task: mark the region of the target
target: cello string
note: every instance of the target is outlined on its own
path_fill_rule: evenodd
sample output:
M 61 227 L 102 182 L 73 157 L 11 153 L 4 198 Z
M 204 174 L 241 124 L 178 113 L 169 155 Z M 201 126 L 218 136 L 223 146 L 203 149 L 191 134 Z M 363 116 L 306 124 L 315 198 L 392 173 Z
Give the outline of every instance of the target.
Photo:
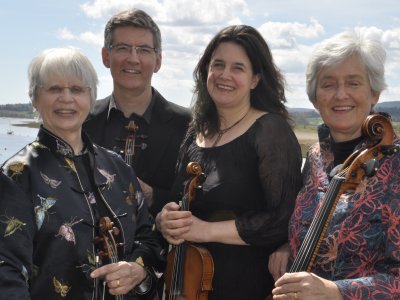
M 331 212 L 330 205 L 332 201 L 325 201 L 330 199 L 334 197 L 333 201 L 336 199 L 338 188 L 341 184 L 341 182 L 335 178 L 338 178 L 335 176 L 328 189 L 325 199 L 317 213 L 311 225 L 301 246 L 297 255 L 298 259 L 295 259 L 290 271 L 292 272 L 301 271 L 305 268 L 307 268 L 306 263 L 311 256 L 314 252 L 315 248 L 318 244 L 319 236 L 316 236 L 319 228 L 324 225 L 323 220 Z M 337 176 L 341 177 L 346 173 L 346 169 L 341 172 Z

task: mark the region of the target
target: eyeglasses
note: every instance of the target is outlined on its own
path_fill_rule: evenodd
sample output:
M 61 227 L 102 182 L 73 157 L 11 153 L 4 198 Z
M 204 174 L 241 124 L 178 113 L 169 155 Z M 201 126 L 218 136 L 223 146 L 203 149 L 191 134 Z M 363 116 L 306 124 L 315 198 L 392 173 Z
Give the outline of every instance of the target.
M 152 55 L 152 54 L 157 52 L 156 48 L 147 46 L 135 46 L 123 43 L 117 43 L 119 44 L 112 45 L 110 46 L 110 50 L 114 49 L 115 53 L 122 56 L 127 56 L 131 55 L 132 51 L 132 49 L 135 49 L 136 55 L 140 57 L 147 57 Z
M 67 86 L 63 87 L 63 86 L 54 85 L 48 87 L 42 86 L 39 87 L 42 88 L 49 94 L 54 95 L 60 95 L 63 93 L 64 89 L 68 89 L 70 93 L 74 96 L 82 96 L 86 94 L 89 89 L 90 91 L 90 87 L 84 86 L 75 85 L 71 86 Z

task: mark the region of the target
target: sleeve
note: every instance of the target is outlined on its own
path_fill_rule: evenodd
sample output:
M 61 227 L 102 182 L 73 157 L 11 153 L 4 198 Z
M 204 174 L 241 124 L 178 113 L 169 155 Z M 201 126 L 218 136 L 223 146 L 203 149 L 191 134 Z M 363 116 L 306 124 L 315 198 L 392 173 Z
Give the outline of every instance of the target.
M 32 274 L 33 241 L 35 233 L 36 226 L 32 204 L 26 194 L 10 179 L 0 172 L 0 269 L 0 299 L 20 299 L 18 300 L 30 299 L 28 281 Z
M 168 202 L 168 197 L 170 193 L 171 192 L 167 189 L 160 188 L 156 186 L 153 186 L 153 203 L 149 208 L 149 212 L 150 212 L 152 216 L 156 216 L 158 212 L 160 212 L 165 204 Z
M 377 179 L 385 182 L 385 189 L 382 194 L 382 222 L 385 232 L 385 241 L 382 248 L 377 249 L 377 251 L 382 251 L 384 255 L 383 259 L 372 265 L 368 266 L 368 273 L 374 273 L 373 275 L 356 278 L 335 281 L 342 295 L 344 300 L 357 299 L 371 299 L 375 300 L 382 299 L 400 299 L 400 226 L 400 197 L 400 177 L 398 171 L 400 167 L 400 156 L 398 153 L 395 158 L 390 160 L 390 163 L 381 165 L 385 173 L 385 177 Z M 385 167 L 389 164 L 391 165 L 391 170 Z M 359 272 L 363 273 L 364 269 Z
M 151 278 L 151 285 L 149 289 L 144 292 L 144 296 L 148 297 L 154 293 L 157 286 L 157 282 L 159 278 L 158 274 L 162 272 L 165 268 L 166 263 L 165 256 L 165 250 L 162 244 L 159 236 L 156 230 L 155 220 L 154 219 L 149 212 L 144 196 L 140 193 L 136 193 L 136 197 L 142 197 L 142 199 L 135 199 L 139 203 L 136 216 L 135 246 L 129 260 L 136 262 L 144 267 L 147 271 Z M 135 180 L 133 181 L 136 186 L 136 189 L 140 190 L 140 185 L 135 176 L 133 175 Z
M 296 137 L 286 120 L 276 115 L 270 114 L 260 119 L 260 125 L 254 138 L 256 151 L 258 157 L 259 165 L 258 172 L 263 191 L 264 211 L 251 211 L 244 214 L 237 218 L 235 222 L 240 236 L 246 243 L 256 245 L 262 245 L 270 247 L 272 251 L 288 240 L 288 222 L 294 207 L 296 196 L 301 186 L 301 166 L 302 160 L 300 147 Z

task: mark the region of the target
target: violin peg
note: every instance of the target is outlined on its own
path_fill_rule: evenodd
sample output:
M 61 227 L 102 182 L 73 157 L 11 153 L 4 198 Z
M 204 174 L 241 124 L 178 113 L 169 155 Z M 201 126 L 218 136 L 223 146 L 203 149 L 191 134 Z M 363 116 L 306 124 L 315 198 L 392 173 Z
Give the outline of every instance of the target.
M 113 234 L 116 236 L 118 236 L 120 232 L 119 228 L 115 227 L 113 227 L 112 230 L 113 230 Z
M 101 243 L 105 240 L 104 239 L 98 236 L 96 236 L 94 240 L 94 243 L 97 244 Z

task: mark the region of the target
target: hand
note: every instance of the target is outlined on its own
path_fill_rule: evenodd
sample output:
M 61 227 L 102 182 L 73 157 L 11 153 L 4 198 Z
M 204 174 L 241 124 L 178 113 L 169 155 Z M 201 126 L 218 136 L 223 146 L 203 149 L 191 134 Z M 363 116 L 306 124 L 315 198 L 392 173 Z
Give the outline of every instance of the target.
M 135 287 L 139 284 L 146 278 L 147 274 L 146 270 L 142 266 L 135 262 L 119 261 L 121 262 L 108 264 L 101 267 L 93 271 L 90 275 L 92 278 L 96 278 L 104 276 L 104 279 L 107 283 L 108 288 L 111 295 L 122 295 L 126 294 Z
M 174 202 L 170 202 L 165 205 L 161 211 L 156 217 L 156 221 L 157 227 L 167 241 L 171 244 L 179 245 L 185 241 L 182 237 L 184 233 L 188 232 L 192 223 L 192 215 L 190 211 L 180 211 L 180 206 Z
M 153 203 L 153 188 L 149 185 L 144 182 L 140 179 L 138 177 L 138 180 L 140 184 L 142 190 L 148 207 L 150 207 Z
M 274 300 L 283 299 L 295 299 L 300 300 L 304 299 L 311 300 L 318 300 L 322 299 L 329 300 L 343 300 L 343 299 L 336 284 L 329 280 L 324 279 L 312 273 L 306 272 L 300 272 L 298 273 L 286 273 L 275 282 L 275 287 L 272 292 Z
M 269 256 L 268 268 L 275 281 L 285 274 L 287 266 L 290 253 L 289 243 L 286 243 L 283 245 L 274 252 Z

